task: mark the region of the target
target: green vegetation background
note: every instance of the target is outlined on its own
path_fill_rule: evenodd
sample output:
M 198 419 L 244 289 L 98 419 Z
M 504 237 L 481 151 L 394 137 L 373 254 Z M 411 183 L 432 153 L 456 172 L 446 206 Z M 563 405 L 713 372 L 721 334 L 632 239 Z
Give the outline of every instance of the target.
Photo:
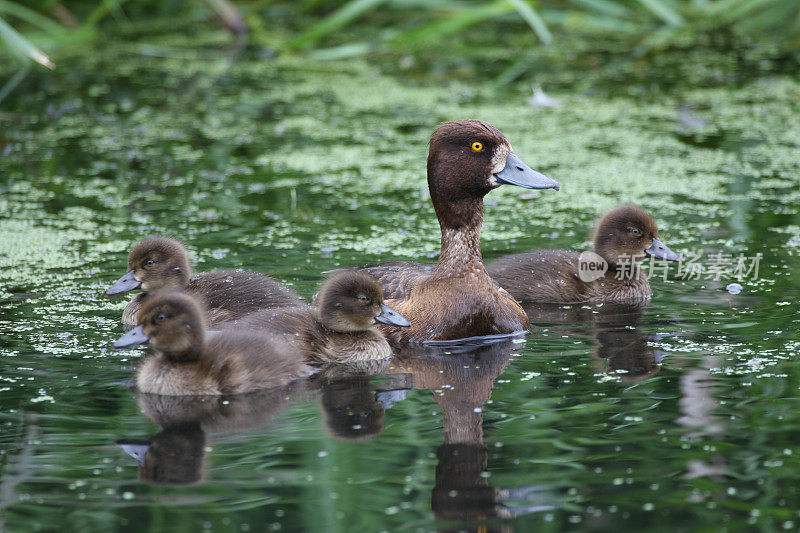
M 19 58 L 15 68 L 8 69 L 0 93 L 0 103 L 27 76 L 31 63 L 54 69 L 62 55 L 101 44 L 110 33 L 165 19 L 202 24 L 213 20 L 250 46 L 273 53 L 303 51 L 318 59 L 335 59 L 392 52 L 432 53 L 463 57 L 484 56 L 487 47 L 506 59 L 503 70 L 495 73 L 503 83 L 537 68 L 525 55 L 525 49 L 539 45 L 580 40 L 598 44 L 597 48 L 626 53 L 639 58 L 668 49 L 683 49 L 709 44 L 729 50 L 761 44 L 785 61 L 791 59 L 800 46 L 800 3 L 783 0 L 357 0 L 330 1 L 314 0 L 289 1 L 271 0 L 90 0 L 82 1 L 36 0 L 29 2 L 6 0 L 0 3 L 0 40 L 5 44 L 1 53 Z M 518 39 L 522 29 L 530 33 L 524 41 Z

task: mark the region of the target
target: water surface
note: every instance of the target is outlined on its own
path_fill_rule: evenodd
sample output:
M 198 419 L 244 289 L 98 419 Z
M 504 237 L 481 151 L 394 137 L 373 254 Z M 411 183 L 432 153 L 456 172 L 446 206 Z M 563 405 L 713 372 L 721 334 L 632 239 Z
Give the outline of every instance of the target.
M 793 76 L 769 70 L 728 83 L 707 61 L 691 77 L 669 63 L 605 62 L 589 73 L 581 61 L 498 83 L 470 67 L 451 75 L 425 76 L 397 65 L 359 60 L 325 61 L 226 49 L 226 36 L 205 29 L 185 38 L 166 35 L 123 36 L 89 56 L 65 56 L 54 74 L 30 75 L 0 114 L 0 418 L 0 519 L 9 531 L 46 530 L 59 523 L 65 530 L 289 530 L 342 531 L 495 529 L 503 531 L 554 530 L 792 530 L 800 524 L 798 416 L 800 373 L 798 353 L 800 85 Z M 311 298 L 324 270 L 386 259 L 434 260 L 440 239 L 425 184 L 426 141 L 439 120 L 482 118 L 503 130 L 526 163 L 560 181 L 561 192 L 504 187 L 488 195 L 482 242 L 485 259 L 538 247 L 587 248 L 593 219 L 618 203 L 635 202 L 654 214 L 664 243 L 707 268 L 719 252 L 751 261 L 760 253 L 758 278 L 705 270 L 695 279 L 682 279 L 674 265 L 665 279 L 657 277 L 650 306 L 530 309 L 533 329 L 523 342 L 498 343 L 467 353 L 406 354 L 372 378 L 331 370 L 289 388 L 236 399 L 187 402 L 137 396 L 126 387 L 142 354 L 111 351 L 125 299 L 103 299 L 103 290 L 122 274 L 128 247 L 144 235 L 168 233 L 186 241 L 200 270 L 242 267 L 271 273 Z M 558 107 L 533 107 L 528 102 L 534 81 L 563 103 Z M 132 455 L 145 440 L 151 444 L 157 473 L 141 467 Z M 734 281 L 743 287 L 737 295 L 725 289 Z

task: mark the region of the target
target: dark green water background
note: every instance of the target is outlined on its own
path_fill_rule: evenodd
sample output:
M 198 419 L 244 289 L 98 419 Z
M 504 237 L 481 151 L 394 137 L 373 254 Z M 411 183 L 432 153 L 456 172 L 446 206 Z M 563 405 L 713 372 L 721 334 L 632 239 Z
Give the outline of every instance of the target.
M 767 53 L 684 50 L 654 60 L 550 48 L 508 65 L 499 46 L 476 59 L 417 65 L 407 57 L 326 61 L 232 50 L 224 33 L 205 28 L 179 34 L 116 35 L 90 55 L 65 55 L 54 74 L 34 73 L 1 105 L 0 140 L 0 526 L 10 531 L 255 531 L 274 530 L 349 531 L 472 529 L 511 531 L 643 531 L 796 530 L 800 524 L 800 457 L 798 297 L 800 238 L 800 83 Z M 140 482 L 136 460 L 114 444 L 118 439 L 145 440 L 162 431 L 128 389 L 140 352 L 111 352 L 125 301 L 102 298 L 102 291 L 123 273 L 127 249 L 140 237 L 164 232 L 186 240 L 199 270 L 240 267 L 271 273 L 310 298 L 324 269 L 395 259 L 434 260 L 440 238 L 425 183 L 426 140 L 439 121 L 478 117 L 502 129 L 526 163 L 560 181 L 563 189 L 540 194 L 506 186 L 488 195 L 482 242 L 485 259 L 545 246 L 585 249 L 594 217 L 622 202 L 638 203 L 654 214 L 663 241 L 683 255 L 724 253 L 751 259 L 762 253 L 757 280 L 743 279 L 741 293 L 732 296 L 725 288 L 736 276 L 681 280 L 674 266 L 667 281 L 655 279 L 652 303 L 641 312 L 594 308 L 537 315 L 526 341 L 466 354 L 411 359 L 386 371 L 392 377 L 372 379 L 330 376 L 260 399 L 204 407 L 207 416 L 156 440 L 204 481 L 183 487 Z M 527 101 L 536 82 L 563 103 L 559 108 L 533 107 Z M 341 436 L 353 424 L 356 439 Z

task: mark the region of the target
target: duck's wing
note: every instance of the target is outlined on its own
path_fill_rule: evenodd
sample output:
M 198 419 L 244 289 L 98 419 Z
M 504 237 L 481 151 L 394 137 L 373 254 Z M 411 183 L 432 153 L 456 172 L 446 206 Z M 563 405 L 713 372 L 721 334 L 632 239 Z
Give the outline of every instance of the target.
M 412 289 L 423 280 L 430 276 L 434 272 L 435 264 L 425 264 L 408 261 L 395 261 L 369 265 L 355 269 L 375 277 L 381 285 L 386 299 L 405 299 L 409 297 Z
M 205 299 L 209 310 L 217 308 L 227 311 L 218 317 L 211 317 L 210 312 L 211 323 L 239 317 L 247 313 L 266 308 L 305 305 L 297 294 L 266 274 L 237 270 L 220 270 L 197 274 L 190 279 L 187 290 L 192 293 L 200 295 Z

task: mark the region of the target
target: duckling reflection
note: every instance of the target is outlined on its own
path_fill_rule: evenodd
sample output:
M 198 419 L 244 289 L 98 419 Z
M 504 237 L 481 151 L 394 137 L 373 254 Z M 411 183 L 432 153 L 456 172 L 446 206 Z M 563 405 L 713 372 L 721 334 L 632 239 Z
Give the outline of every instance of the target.
M 161 485 L 188 485 L 197 483 L 203 480 L 206 436 L 199 423 L 194 421 L 167 427 L 147 440 L 133 440 L 121 439 L 114 442 L 139 462 L 139 478 L 142 482 Z
M 385 408 L 377 397 L 377 393 L 371 376 L 364 374 L 345 374 L 335 368 L 324 369 L 312 380 L 321 387 L 321 403 L 325 418 L 325 423 L 333 437 L 350 440 L 366 440 L 384 431 Z M 332 367 L 339 365 L 328 365 Z
M 654 338 L 642 330 L 640 325 L 648 302 L 626 303 L 618 303 L 614 302 L 591 307 L 585 306 L 558 306 L 551 304 L 531 304 L 525 307 L 532 323 L 539 325 L 551 324 L 556 326 L 550 334 L 562 335 L 566 332 L 572 334 L 580 334 L 593 333 L 595 344 L 595 367 L 600 372 L 615 376 L 624 382 L 634 383 L 652 376 L 659 372 L 666 353 L 652 347 L 649 343 Z
M 511 340 L 485 345 L 477 345 L 455 356 L 448 348 L 407 349 L 393 363 L 392 373 L 404 374 L 405 387 L 431 390 L 435 401 L 440 405 L 443 419 L 444 443 L 437 448 L 438 462 L 435 473 L 435 484 L 431 498 L 432 509 L 438 520 L 479 522 L 481 531 L 506 531 L 508 526 L 482 523 L 488 519 L 510 517 L 555 508 L 552 503 L 557 497 L 550 492 L 548 487 L 535 486 L 509 489 L 493 487 L 484 475 L 488 465 L 488 451 L 484 443 L 482 408 L 491 396 L 495 379 L 505 370 L 516 344 Z M 509 506 L 511 500 L 525 504 Z
M 276 421 L 287 406 L 311 395 L 307 382 L 299 381 L 281 387 L 244 394 L 229 396 L 170 396 L 137 392 L 136 400 L 141 412 L 163 429 L 146 440 L 120 439 L 114 442 L 139 462 L 139 478 L 142 482 L 163 485 L 186 485 L 198 483 L 204 480 L 207 433 L 233 433 L 265 427 Z

